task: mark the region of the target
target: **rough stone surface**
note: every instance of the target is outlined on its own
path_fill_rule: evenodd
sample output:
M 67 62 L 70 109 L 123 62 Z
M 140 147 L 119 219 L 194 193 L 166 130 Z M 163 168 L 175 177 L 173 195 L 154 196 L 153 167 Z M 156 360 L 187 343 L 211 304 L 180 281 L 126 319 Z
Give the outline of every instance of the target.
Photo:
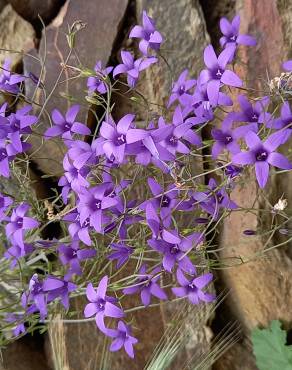
M 57 14 L 61 6 L 64 4 L 65 0 L 40 0 L 42 1 L 36 0 L 8 0 L 18 14 L 25 19 L 31 23 L 35 25 L 40 23 L 39 16 L 45 24 L 48 24 Z
M 292 314 L 287 308 L 292 304 L 291 295 L 292 262 L 286 248 L 280 247 L 246 264 L 222 271 L 221 276 L 223 283 L 230 291 L 227 301 L 231 310 L 247 335 L 254 326 L 266 326 L 272 319 L 279 319 L 284 321 L 288 328 L 292 326 Z M 261 2 L 236 0 L 236 12 L 240 14 L 242 33 L 254 34 L 259 42 L 256 48 L 243 48 L 240 56 L 247 65 L 246 69 L 240 71 L 243 78 L 248 78 L 246 85 L 261 89 L 267 89 L 267 77 L 272 78 L 280 74 L 282 61 L 291 55 L 291 22 L 292 8 L 290 2 L 266 0 L 264 12 Z M 270 220 L 268 200 L 273 206 L 280 197 L 287 198 L 291 208 L 291 173 L 283 174 L 271 179 L 264 193 L 260 193 L 253 173 L 246 175 L 242 186 L 233 192 L 232 199 L 241 206 L 247 208 L 254 207 L 264 210 L 254 213 L 234 212 L 225 221 L 221 243 L 221 257 L 226 258 L 232 257 L 234 262 L 239 262 L 238 257 L 250 258 L 263 249 L 267 240 L 260 236 L 246 236 L 242 234 L 245 229 L 262 230 L 268 227 Z M 215 369 L 255 369 L 251 346 L 240 343 L 231 348 L 216 364 Z M 271 247 L 284 240 L 276 234 L 267 246 Z M 288 148 L 283 148 L 286 153 Z
M 12 62 L 12 69 L 21 61 L 22 57 L 21 52 L 26 52 L 34 46 L 33 42 L 34 40 L 35 34 L 32 26 L 18 15 L 13 9 L 10 5 L 6 5 L 0 14 L 0 64 L 2 64 L 4 60 L 8 55 Z M 3 51 L 3 49 L 17 51 L 17 53 Z M 1 2 L 0 4 L 0 11 L 1 9 Z
M 0 0 L 0 11 L 2 11 L 2 9 L 3 9 L 6 4 L 7 6 L 7 1 L 5 0 Z
M 204 48 L 210 41 L 208 36 L 202 11 L 200 6 L 199 1 L 185 0 L 178 1 L 174 0 L 164 0 L 160 1 L 150 0 L 137 0 L 137 17 L 140 21 L 142 9 L 148 9 L 149 15 L 155 18 L 158 29 L 162 32 L 166 39 L 166 41 L 162 46 L 161 52 L 169 64 L 169 67 L 161 61 L 159 66 L 154 66 L 146 71 L 147 90 L 149 101 L 159 104 L 166 104 L 172 84 L 171 78 L 177 79 L 179 75 L 184 69 L 188 68 L 193 77 L 203 67 L 202 52 Z M 171 72 L 169 71 L 170 66 Z
M 47 365 L 47 360 L 42 351 L 42 344 L 38 344 L 32 341 L 27 338 L 23 338 L 11 344 L 5 349 L 1 353 L 2 356 L 0 362 L 0 370 L 53 370 Z
M 119 1 L 115 0 L 87 1 L 85 7 L 82 0 L 68 0 L 61 10 L 55 20 L 45 31 L 40 43 L 39 56 L 44 58 L 46 46 L 47 52 L 43 80 L 47 93 L 51 92 L 62 69 L 61 63 L 66 60 L 69 50 L 65 34 L 68 30 L 68 25 L 72 25 L 77 19 L 87 24 L 77 35 L 75 49 L 68 61 L 67 65 L 78 67 L 80 64 L 88 68 L 93 68 L 97 60 L 101 60 L 105 65 L 108 61 L 114 42 L 118 32 L 120 23 L 126 10 L 127 0 Z M 67 67 L 63 72 L 60 81 L 64 81 L 55 90 L 45 108 L 47 113 L 51 112 L 53 108 L 57 108 L 64 112 L 68 107 L 68 103 L 61 94 L 72 96 L 74 100 L 83 106 L 82 112 L 78 118 L 82 122 L 86 122 L 88 106 L 85 100 L 86 79 L 71 80 L 68 84 L 65 80 L 77 74 Z M 48 174 L 59 174 L 62 169 L 61 164 L 64 153 L 64 147 L 59 140 L 46 141 L 41 150 L 41 159 L 36 156 L 34 160 L 42 171 Z M 40 64 L 32 58 L 26 57 L 24 61 L 24 67 L 26 72 L 32 71 L 36 75 L 40 76 Z M 28 96 L 33 96 L 35 88 L 31 81 L 27 80 L 26 88 Z M 45 114 L 44 121 L 39 127 L 39 133 L 43 133 L 50 123 Z M 40 136 L 34 136 L 32 141 L 33 151 L 40 146 L 41 140 Z M 34 98 L 43 106 L 44 100 L 40 91 Z
M 246 342 L 248 341 L 242 341 L 244 342 L 239 342 L 235 344 L 224 354 L 222 356 L 213 366 L 212 370 L 258 370 L 255 364 L 255 359 L 252 353 L 251 349 L 251 345 Z
M 292 277 L 292 262 L 283 249 L 278 249 L 270 253 L 264 258 L 260 258 L 244 265 L 223 271 L 222 275 L 228 288 L 232 290 L 230 295 L 233 309 L 238 312 L 238 316 L 246 329 L 250 329 L 257 325 L 267 325 L 271 319 L 281 319 L 292 324 L 292 314 L 285 308 L 292 303 L 289 283 Z M 266 1 L 265 8 L 269 15 L 268 18 L 262 13 L 258 3 L 251 1 L 238 2 L 237 6 L 242 18 L 242 33 L 251 32 L 258 36 L 259 43 L 257 52 L 250 50 L 241 56 L 248 62 L 248 70 L 246 76 L 260 87 L 259 76 L 266 77 L 266 70 L 271 77 L 279 74 L 281 62 L 284 58 L 284 42 L 280 16 L 274 1 Z M 225 258 L 232 256 L 250 257 L 264 248 L 265 239 L 259 236 L 247 237 L 241 233 L 246 229 L 259 229 L 264 228 L 270 220 L 264 218 L 262 213 L 255 214 L 242 212 L 234 212 L 225 222 L 223 235 L 221 243 L 224 247 L 221 256 Z M 249 208 L 254 204 L 256 208 L 267 208 L 267 204 L 259 192 L 254 176 L 247 176 L 243 186 L 234 191 L 232 199 L 244 208 Z M 292 174 L 281 176 L 285 182 L 285 188 L 280 189 L 281 195 L 279 192 L 278 181 L 275 177 L 270 181 L 268 190 L 270 194 L 265 193 L 275 202 L 284 193 L 284 198 L 288 196 L 287 180 Z M 277 240 L 273 240 L 269 246 L 275 244 Z

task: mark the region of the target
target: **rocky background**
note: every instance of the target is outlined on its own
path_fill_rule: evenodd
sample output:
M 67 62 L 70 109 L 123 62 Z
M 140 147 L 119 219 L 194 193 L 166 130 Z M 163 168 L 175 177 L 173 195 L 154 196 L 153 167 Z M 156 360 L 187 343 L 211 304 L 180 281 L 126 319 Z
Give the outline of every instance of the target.
M 266 84 L 267 78 L 279 75 L 281 62 L 292 57 L 292 0 L 81 0 L 0 0 L 0 63 L 4 58 L 4 49 L 10 51 L 14 70 L 26 73 L 30 70 L 38 76 L 40 67 L 31 56 L 42 58 L 47 54 L 45 78 L 48 89 L 52 88 L 68 50 L 64 33 L 75 20 L 80 20 L 87 25 L 78 35 L 76 48 L 80 62 L 89 67 L 94 66 L 96 60 L 102 60 L 104 64 L 117 62 L 118 53 L 122 47 L 133 48 L 131 41 L 127 40 L 129 29 L 140 20 L 141 9 L 146 9 L 157 21 L 158 28 L 167 38 L 165 47 L 169 52 L 166 56 L 175 77 L 185 68 L 189 68 L 194 77 L 202 66 L 202 50 L 210 41 L 218 48 L 219 31 L 218 22 L 221 16 L 231 17 L 236 13 L 241 15 L 243 32 L 257 36 L 258 44 L 255 50 L 244 50 L 241 56 L 247 67 L 242 74 L 259 89 Z M 250 330 L 259 325 L 267 325 L 271 319 L 281 319 L 289 331 L 292 327 L 292 296 L 291 292 L 292 270 L 292 255 L 288 247 L 273 250 L 268 256 L 240 266 L 218 271 L 215 289 L 219 291 L 226 289 L 230 292 L 225 301 L 217 309 L 211 320 L 205 314 L 194 309 L 195 325 L 186 325 L 185 331 L 194 331 L 182 357 L 189 355 L 194 347 L 206 352 L 210 348 L 212 339 L 230 322 L 237 322 L 241 329 L 240 340 L 213 365 L 213 370 L 252 370 L 256 368 L 249 338 Z M 9 346 L 2 353 L 3 360 L 0 364 L 0 370 L 54 370 L 53 348 L 60 347 L 63 352 L 62 370 L 96 370 L 100 352 L 94 324 L 57 324 L 44 336 L 27 337 Z M 264 212 L 250 213 L 237 212 L 224 222 L 219 243 L 222 248 L 221 257 L 244 257 L 262 249 L 266 241 L 257 236 L 243 236 L 243 230 L 260 228 L 266 222 Z M 138 348 L 136 362 L 131 362 L 121 354 L 117 355 L 110 369 L 142 369 L 170 319 L 173 307 L 157 307 L 141 313 L 134 318 L 141 329 L 141 343 Z M 264 200 L 258 197 L 256 184 L 253 178 L 247 176 L 245 187 L 234 192 L 233 200 L 247 208 L 256 202 L 256 207 L 266 209 L 283 195 L 291 205 L 292 193 L 286 193 L 292 185 L 292 174 L 287 174 L 274 181 Z M 50 142 L 42 149 L 42 156 L 52 160 L 34 159 L 31 170 L 37 179 L 39 197 L 45 197 L 51 185 L 43 176 L 62 172 L 61 160 L 64 150 L 52 146 Z M 165 67 L 155 67 L 148 71 L 143 82 L 143 91 L 153 103 L 165 102 L 171 82 Z M 68 102 L 59 95 L 63 92 L 61 87 L 54 95 L 48 108 L 57 107 L 63 111 Z M 81 82 L 68 85 L 70 95 L 81 100 L 85 86 Z M 118 117 L 128 110 L 127 103 L 116 96 L 116 108 L 114 114 Z M 84 118 L 90 125 L 94 125 L 91 115 L 84 109 Z M 31 95 L 33 87 L 27 82 L 26 93 Z M 75 301 L 76 308 L 84 306 L 82 302 Z M 33 147 L 37 147 L 40 142 L 32 141 Z M 179 361 L 172 369 L 180 369 Z M 76 62 L 74 54 L 70 62 Z M 141 120 L 145 113 L 139 112 Z M 280 239 L 270 241 L 276 244 Z

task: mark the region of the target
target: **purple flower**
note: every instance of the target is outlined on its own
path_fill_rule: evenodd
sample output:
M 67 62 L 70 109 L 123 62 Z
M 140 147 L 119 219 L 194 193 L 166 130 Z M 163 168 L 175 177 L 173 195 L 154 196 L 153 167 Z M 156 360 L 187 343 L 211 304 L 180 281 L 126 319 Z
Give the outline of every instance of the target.
M 282 64 L 283 69 L 289 72 L 292 71 L 292 60 L 289 60 L 285 62 Z
M 1 175 L 7 178 L 10 176 L 9 162 L 13 160 L 15 156 L 16 152 L 12 144 L 7 144 L 5 139 L 1 140 L 0 141 L 0 175 Z
M 134 26 L 130 33 L 129 38 L 140 38 L 139 47 L 140 51 L 146 56 L 148 55 L 148 48 L 158 51 L 162 42 L 163 42 L 163 38 L 161 34 L 156 30 L 155 24 L 152 18 L 148 16 L 145 10 L 143 12 L 142 19 L 143 27 L 138 25 Z
M 60 178 L 60 179 L 57 185 L 62 186 L 64 183 L 66 187 L 69 183 L 73 191 L 77 193 L 81 192 L 82 188 L 87 187 L 91 184 L 87 181 L 88 174 L 90 173 L 90 167 L 86 166 L 79 167 L 79 163 L 73 162 L 78 165 L 77 166 L 76 168 L 70 161 L 67 154 L 66 156 L 65 154 L 63 161 L 63 167 L 65 171 L 64 176 Z
M 231 179 L 235 178 L 237 176 L 242 172 L 242 168 L 241 168 L 233 165 L 229 165 L 225 167 L 224 170 L 225 175 L 226 175 Z
M 131 255 L 134 251 L 133 248 L 130 247 L 123 243 L 114 243 L 110 244 L 110 246 L 112 251 L 114 252 L 109 255 L 106 257 L 110 260 L 117 260 L 116 268 L 118 269 L 127 262 Z
M 190 128 L 193 126 L 192 117 L 184 121 L 184 118 L 180 107 L 178 106 L 175 111 L 173 117 L 173 124 L 166 124 L 163 118 L 160 116 L 159 123 L 159 128 L 165 130 L 165 135 L 168 134 L 166 138 L 161 141 L 161 145 L 166 149 L 174 156 L 177 152 L 187 154 L 191 151 L 185 143 L 185 141 L 197 146 L 201 144 L 201 138 Z
M 98 161 L 96 155 L 95 140 L 91 145 L 83 141 L 79 140 L 75 140 L 70 143 L 70 147 L 68 151 L 68 155 L 73 162 L 74 167 L 79 168 L 83 167 L 84 165 L 91 166 L 95 165 Z
M 113 298 L 106 296 L 106 293 L 108 281 L 108 277 L 104 276 L 101 280 L 96 291 L 90 282 L 87 286 L 86 293 L 88 299 L 90 303 L 85 306 L 84 312 L 84 316 L 87 318 L 95 315 L 96 323 L 97 326 L 101 331 L 106 333 L 106 330 L 104 322 L 104 317 L 107 316 L 116 318 L 120 318 L 124 316 L 124 313 L 122 309 L 118 307 L 113 304 L 116 300 Z
M 10 218 L 10 222 L 6 225 L 5 230 L 6 228 L 6 234 L 8 238 L 12 238 L 13 242 L 23 248 L 24 248 L 24 244 L 23 239 L 25 231 L 33 229 L 39 226 L 39 222 L 32 218 L 24 216 L 28 211 L 30 207 L 27 203 L 23 203 L 14 209 Z
M 88 217 L 82 224 L 80 221 L 80 216 L 78 212 L 74 211 L 64 216 L 63 220 L 71 222 L 70 223 L 68 227 L 69 234 L 70 234 L 72 238 L 78 237 L 83 243 L 89 246 L 91 245 L 91 241 L 89 233 L 91 229 L 90 225 L 90 221 Z
M 23 81 L 25 80 L 24 76 L 21 76 L 17 74 L 12 74 L 9 69 L 10 69 L 11 61 L 7 59 L 6 58 L 3 65 L 1 69 L 0 67 L 0 90 L 13 94 L 18 94 L 19 92 L 19 86 L 18 84 Z
M 70 266 L 66 275 L 65 274 L 65 279 L 70 279 L 73 274 L 80 275 L 82 274 L 81 265 L 80 267 L 80 262 L 84 261 L 84 260 L 92 258 L 96 256 L 96 249 L 80 249 L 79 240 L 73 240 L 70 245 L 63 245 L 59 246 L 58 250 L 59 254 L 59 258 L 61 262 L 64 266 Z
M 196 80 L 194 79 L 187 79 L 188 74 L 188 70 L 186 68 L 180 75 L 178 79 L 173 85 L 172 91 L 169 100 L 167 107 L 169 107 L 177 100 L 184 106 L 188 105 L 191 101 L 192 95 L 188 93 L 196 84 Z
M 195 245 L 199 244 L 202 240 L 202 233 L 194 233 L 184 238 L 181 238 L 176 230 L 169 231 L 164 229 L 161 233 L 161 239 L 152 239 L 148 240 L 148 244 L 155 250 L 163 254 L 163 266 L 167 272 L 171 272 L 177 262 L 179 268 L 187 272 L 187 273 L 194 274 L 196 271 L 195 267 L 192 263 L 187 254 Z
M 46 130 L 45 134 L 44 134 L 47 139 L 50 139 L 51 137 L 62 136 L 63 139 L 70 139 L 72 138 L 71 134 L 77 133 L 83 135 L 90 135 L 91 131 L 87 126 L 81 123 L 75 121 L 77 115 L 80 109 L 80 105 L 73 105 L 66 113 L 65 117 L 61 114 L 59 110 L 55 109 L 52 112 L 52 119 L 55 125 Z
M 236 203 L 231 200 L 228 195 L 224 187 L 218 190 L 218 186 L 215 180 L 211 178 L 208 184 L 208 191 L 204 192 L 194 192 L 191 197 L 198 203 L 201 208 L 212 216 L 215 221 L 218 218 L 220 209 L 236 209 L 237 207 Z
M 234 164 L 246 165 L 255 164 L 255 168 L 256 176 L 258 183 L 261 188 L 264 188 L 267 182 L 269 174 L 269 164 L 279 168 L 283 169 L 288 170 L 292 169 L 292 165 L 284 155 L 274 151 L 283 143 L 283 138 L 286 134 L 282 131 L 277 132 L 272 134 L 263 142 L 261 140 L 254 132 L 251 131 L 246 134 L 245 139 L 246 143 L 250 150 L 245 152 L 241 152 L 233 156 L 232 160 Z
M 159 272 L 161 271 L 158 267 L 152 271 L 152 274 L 147 273 L 147 266 L 143 264 L 139 271 L 140 276 L 137 280 L 137 284 L 134 285 L 123 290 L 123 293 L 127 295 L 135 294 L 136 292 L 140 292 L 141 300 L 145 307 L 150 304 L 151 296 L 152 295 L 162 300 L 168 299 L 165 293 L 162 289 L 157 283 L 160 277 Z
M 213 120 L 213 110 L 217 105 L 228 106 L 232 106 L 233 103 L 230 97 L 224 93 L 219 91 L 218 96 L 218 100 L 214 105 L 214 101 L 211 103 L 208 96 L 207 89 L 207 84 L 202 83 L 201 79 L 199 78 L 193 95 L 190 104 L 190 106 L 194 111 L 197 116 L 207 118 L 202 123 L 208 120 Z
M 254 37 L 247 35 L 241 35 L 239 34 L 240 22 L 240 18 L 237 14 L 230 23 L 226 18 L 221 18 L 220 21 L 220 29 L 223 35 L 220 39 L 220 43 L 222 47 L 231 47 L 229 46 L 236 47 L 238 44 L 250 46 L 254 46 L 256 45 L 256 41 Z
M 214 128 L 211 132 L 212 136 L 215 140 L 215 142 L 212 147 L 212 155 L 215 160 L 223 150 L 226 149 L 233 154 L 240 152 L 240 147 L 237 141 L 240 137 L 244 136 L 249 130 L 249 126 L 244 126 L 238 127 L 232 130 L 232 126 L 234 121 L 232 114 L 229 114 L 222 123 L 221 129 Z
M 242 87 L 242 82 L 238 76 L 234 72 L 230 70 L 226 70 L 226 66 L 230 60 L 233 52 L 231 48 L 224 49 L 217 58 L 214 50 L 212 45 L 208 45 L 204 51 L 204 61 L 208 69 L 203 70 L 200 75 L 201 83 L 207 83 L 207 92 L 210 103 L 214 106 L 217 106 L 219 97 L 219 90 L 222 84 L 235 87 Z
M 148 178 L 147 182 L 154 197 L 151 199 L 144 202 L 140 205 L 140 208 L 143 209 L 150 203 L 153 205 L 154 209 L 160 209 L 160 213 L 163 223 L 165 227 L 169 227 L 171 223 L 171 215 L 179 201 L 178 199 L 179 191 L 174 185 L 169 185 L 166 190 L 166 192 L 164 195 L 164 191 L 160 184 L 158 184 L 154 178 Z
M 108 159 L 114 159 L 118 161 L 118 163 L 122 163 L 124 159 L 127 143 L 127 133 L 132 126 L 135 116 L 131 114 L 128 114 L 119 120 L 117 124 L 109 117 L 107 121 L 104 121 L 100 129 L 100 134 L 104 139 L 103 143 L 102 148 L 105 154 Z
M 161 145 L 162 141 L 168 136 L 172 128 L 166 129 L 163 127 L 156 129 L 154 128 L 151 122 L 147 130 L 139 129 L 130 129 L 127 134 L 127 141 L 129 144 L 133 144 L 129 149 L 129 154 L 132 154 L 136 156 L 136 162 L 145 166 L 147 165 L 152 161 L 158 166 L 161 161 L 167 161 L 174 160 L 174 155 Z
M 5 320 L 6 322 L 14 324 L 15 326 L 13 330 L 13 335 L 16 337 L 26 332 L 26 329 L 24 323 L 24 315 L 20 314 L 10 313 L 5 317 Z
M 177 272 L 177 279 L 181 287 L 172 288 L 173 293 L 178 297 L 187 297 L 192 304 L 199 304 L 200 301 L 207 302 L 211 302 L 215 300 L 215 296 L 211 294 L 204 292 L 203 289 L 212 281 L 213 277 L 212 273 L 207 273 L 195 278 L 191 280 L 188 280 L 183 273 L 183 272 L 178 269 Z
M 102 232 L 102 228 L 104 212 L 108 209 L 114 206 L 118 203 L 117 199 L 105 195 L 108 185 L 107 183 L 88 189 L 83 189 L 79 196 L 79 202 L 77 206 L 78 211 L 80 215 L 80 223 L 83 224 L 88 218 L 90 222 L 90 226 L 93 226 L 96 231 L 100 233 Z
M 283 134 L 283 139 L 282 143 L 284 143 L 290 138 L 292 131 L 292 114 L 289 103 L 288 101 L 285 101 L 282 106 L 281 109 L 281 117 L 278 118 L 272 121 L 268 122 L 267 127 L 275 129 L 282 129 Z
M 13 204 L 13 199 L 8 196 L 6 196 L 0 193 L 0 222 L 4 220 L 7 220 L 6 212 L 10 206 L 11 205 Z
M 113 75 L 115 78 L 118 74 L 125 73 L 127 74 L 127 82 L 130 87 L 134 88 L 138 80 L 139 74 L 142 70 L 146 69 L 152 64 L 157 62 L 157 58 L 153 57 L 140 58 L 134 61 L 134 58 L 130 52 L 126 51 L 121 51 L 121 56 L 123 63 L 122 63 L 115 67 L 115 68 L 113 72 Z
M 135 224 L 142 220 L 143 218 L 142 216 L 131 214 L 131 212 L 132 208 L 136 205 L 136 201 L 132 201 L 128 202 L 125 206 L 121 201 L 119 201 L 116 206 L 114 206 L 111 210 L 111 211 L 115 217 L 114 218 L 110 224 L 105 227 L 105 233 L 112 231 L 116 226 L 118 231 L 119 237 L 123 240 L 127 238 L 127 226 L 130 225 Z
M 9 132 L 8 137 L 11 141 L 11 143 L 14 148 L 19 154 L 28 148 L 28 144 L 22 141 L 21 138 L 22 134 L 30 134 L 32 131 L 31 126 L 37 122 L 37 116 L 27 114 L 32 110 L 32 106 L 28 105 L 19 110 L 16 111 L 16 113 L 11 113 L 7 118 L 9 122 L 10 129 Z
M 69 295 L 72 291 L 76 290 L 77 286 L 71 282 L 64 280 L 58 278 L 54 276 L 49 276 L 43 281 L 42 290 L 47 293 L 47 299 L 49 303 L 57 298 L 60 298 L 61 302 L 65 309 L 69 310 Z
M 11 260 L 10 268 L 12 269 L 16 266 L 19 259 L 24 257 L 28 255 L 34 251 L 34 247 L 32 245 L 25 243 L 24 244 L 23 248 L 16 244 L 12 244 L 12 246 L 8 248 L 6 252 L 4 253 L 4 257 Z
M 268 125 L 272 118 L 271 114 L 265 111 L 265 109 L 269 103 L 269 97 L 264 97 L 256 102 L 253 106 L 244 95 L 238 95 L 238 101 L 241 108 L 241 112 L 235 112 L 233 115 L 234 120 L 237 121 L 249 123 L 250 129 L 256 132 L 258 131 L 258 126 L 262 124 Z
M 90 76 L 87 81 L 87 85 L 89 92 L 89 94 L 93 94 L 96 90 L 98 93 L 103 94 L 107 93 L 107 86 L 105 81 L 108 75 L 113 69 L 113 67 L 110 67 L 102 68 L 102 62 L 98 61 L 95 66 L 94 69 L 96 73 L 96 76 Z
M 42 320 L 47 316 L 47 299 L 46 294 L 43 289 L 43 283 L 39 280 L 38 276 L 39 275 L 35 273 L 31 278 L 29 282 L 29 289 L 28 294 L 24 293 L 22 297 L 22 301 L 25 302 L 25 307 L 31 301 L 33 302 L 36 308 L 40 313 L 40 316 Z M 34 311 L 34 307 L 32 310 Z
M 139 342 L 138 341 L 137 339 L 131 335 L 131 327 L 123 322 L 124 321 L 119 321 L 118 324 L 118 330 L 111 330 L 111 332 L 110 336 L 115 338 L 111 344 L 110 349 L 110 351 L 114 352 L 119 350 L 124 346 L 125 350 L 129 357 L 134 358 L 134 354 L 133 345 Z

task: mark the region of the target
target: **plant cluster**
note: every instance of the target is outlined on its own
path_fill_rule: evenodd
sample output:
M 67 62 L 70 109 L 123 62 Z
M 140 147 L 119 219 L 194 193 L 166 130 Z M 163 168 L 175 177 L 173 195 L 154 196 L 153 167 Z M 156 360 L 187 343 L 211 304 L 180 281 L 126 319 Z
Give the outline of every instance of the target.
M 113 339 L 109 350 L 116 351 L 124 347 L 129 357 L 134 357 L 133 346 L 139 341 L 133 336 L 129 318 L 132 311 L 152 305 L 155 299 L 167 301 L 172 294 L 174 301 L 186 298 L 193 304 L 215 301 L 215 295 L 206 289 L 213 278 L 210 268 L 219 266 L 215 259 L 210 258 L 210 248 L 216 228 L 223 219 L 241 208 L 230 197 L 232 190 L 242 184 L 245 170 L 252 166 L 260 189 L 267 186 L 269 176 L 292 169 L 292 164 L 278 149 L 290 139 L 292 128 L 292 115 L 289 104 L 289 83 L 292 60 L 284 64 L 287 73 L 271 82 L 268 93 L 260 97 L 249 96 L 250 91 L 235 71 L 239 45 L 256 46 L 255 38 L 239 33 L 240 19 L 238 15 L 230 22 L 224 18 L 220 20 L 222 52 L 217 56 L 212 45 L 206 47 L 203 55 L 205 66 L 196 79 L 189 77 L 189 72 L 185 69 L 173 84 L 163 115 L 141 123 L 130 113 L 115 121 L 112 114 L 112 95 L 126 84 L 116 77 L 125 76 L 133 103 L 144 100 L 136 88 L 143 71 L 165 61 L 162 55 L 164 38 L 144 10 L 141 25 L 135 26 L 128 36 L 139 40 L 139 59 L 127 50 L 121 50 L 121 64 L 104 67 L 98 60 L 93 71 L 79 66 L 80 77 L 87 78 L 87 101 L 104 109 L 94 132 L 83 122 L 79 122 L 80 106 L 74 103 L 64 114 L 57 109 L 46 115 L 45 103 L 38 116 L 32 114 L 34 103 L 23 94 L 23 82 L 29 78 L 36 84 L 36 89 L 44 93 L 46 87 L 41 77 L 11 73 L 8 60 L 3 66 L 0 78 L 0 89 L 12 104 L 4 103 L 0 109 L 0 175 L 30 184 L 28 166 L 32 156 L 29 141 L 37 132 L 36 128 L 49 119 L 51 125 L 44 133 L 43 140 L 62 140 L 67 149 L 63 162 L 64 173 L 58 180 L 60 194 L 45 201 L 54 209 L 52 217 L 47 219 L 44 204 L 31 195 L 27 187 L 16 197 L 6 193 L 0 194 L 0 216 L 2 235 L 4 241 L 2 267 L 8 280 L 18 281 L 13 285 L 14 299 L 1 311 L 2 343 L 30 332 L 49 321 L 49 314 L 63 306 L 69 321 L 78 320 L 78 314 L 70 309 L 70 299 L 85 294 L 88 301 L 84 309 L 84 321 L 94 319 L 100 332 Z M 42 233 L 50 223 L 61 224 L 61 237 L 45 240 Z M 141 306 L 126 308 L 130 301 L 126 296 L 140 294 Z M 209 170 L 204 173 L 202 149 L 211 149 L 207 159 Z M 202 140 L 202 129 L 211 127 L 212 140 Z M 287 223 L 288 218 L 281 209 L 274 207 L 273 211 Z M 274 96 L 282 102 L 281 114 L 274 108 Z M 11 102 L 13 96 L 25 103 L 21 109 L 15 109 L 15 101 Z M 67 36 L 72 51 L 74 44 L 73 27 Z M 210 175 L 207 186 L 201 180 L 206 173 Z M 252 235 L 255 230 L 245 230 L 246 235 Z M 197 173 L 194 164 L 202 168 L 201 172 Z M 233 108 L 237 100 L 240 109 Z M 274 168 L 285 170 L 276 172 Z

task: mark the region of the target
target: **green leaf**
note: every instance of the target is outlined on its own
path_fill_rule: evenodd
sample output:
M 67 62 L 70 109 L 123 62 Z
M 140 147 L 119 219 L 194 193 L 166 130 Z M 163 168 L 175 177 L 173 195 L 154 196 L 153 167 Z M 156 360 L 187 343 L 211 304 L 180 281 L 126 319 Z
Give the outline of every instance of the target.
M 292 370 L 292 346 L 286 346 L 286 332 L 281 329 L 281 323 L 277 320 L 271 321 L 270 328 L 264 329 L 259 329 L 257 328 L 253 330 L 252 335 L 253 350 L 256 358 L 256 363 L 259 370 Z

